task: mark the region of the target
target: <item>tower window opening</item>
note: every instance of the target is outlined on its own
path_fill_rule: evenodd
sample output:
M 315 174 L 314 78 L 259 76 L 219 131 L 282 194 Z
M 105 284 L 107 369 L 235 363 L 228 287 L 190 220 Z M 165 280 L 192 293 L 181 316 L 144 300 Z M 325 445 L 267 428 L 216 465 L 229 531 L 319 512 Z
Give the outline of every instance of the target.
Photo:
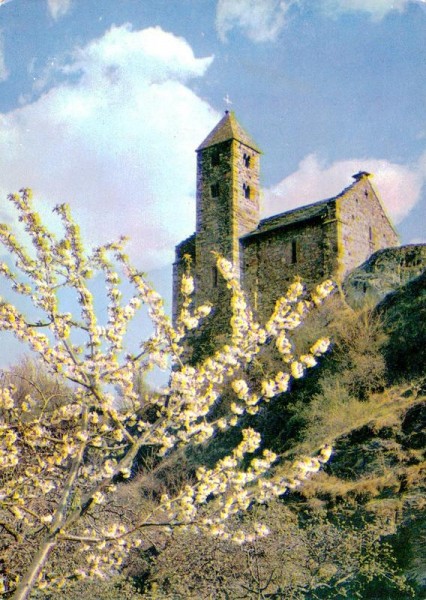
M 292 264 L 296 264 L 298 260 L 298 253 L 297 240 L 292 240 L 291 245 L 291 262 Z
M 248 199 L 250 198 L 250 186 L 244 183 L 243 185 L 243 189 L 244 197 Z
M 216 265 L 212 267 L 212 284 L 213 288 L 217 288 L 218 286 L 218 270 Z
M 369 227 L 368 234 L 369 246 L 370 252 L 373 252 L 375 248 L 375 234 L 372 227 L 370 225 Z
M 211 195 L 214 199 L 215 198 L 219 196 L 219 184 L 217 183 L 215 183 L 210 186 L 211 191 Z
M 212 153 L 211 158 L 211 162 L 212 166 L 216 166 L 219 165 L 220 161 L 220 155 L 217 149 Z
M 250 167 L 250 163 L 251 159 L 250 155 L 246 154 L 244 154 L 243 157 L 244 164 L 246 168 L 248 168 Z

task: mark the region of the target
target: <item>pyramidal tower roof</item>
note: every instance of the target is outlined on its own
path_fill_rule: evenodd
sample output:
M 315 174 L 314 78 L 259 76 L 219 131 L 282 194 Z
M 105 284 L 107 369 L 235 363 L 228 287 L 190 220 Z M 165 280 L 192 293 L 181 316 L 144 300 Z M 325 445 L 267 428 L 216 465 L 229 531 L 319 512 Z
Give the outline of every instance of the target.
M 234 139 L 260 153 L 261 151 L 250 137 L 244 130 L 238 122 L 233 112 L 225 111 L 225 115 L 221 120 L 197 149 L 197 152 L 204 149 L 223 142 Z

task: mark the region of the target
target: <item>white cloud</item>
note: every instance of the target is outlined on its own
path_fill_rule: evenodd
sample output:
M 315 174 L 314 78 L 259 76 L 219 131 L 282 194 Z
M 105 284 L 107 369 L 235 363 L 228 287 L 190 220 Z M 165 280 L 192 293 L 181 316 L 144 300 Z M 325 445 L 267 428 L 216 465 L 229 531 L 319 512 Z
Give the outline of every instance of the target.
M 4 37 L 2 31 L 0 31 L 0 82 L 5 81 L 8 77 L 9 73 L 6 66 L 4 54 Z
M 225 41 L 228 33 L 233 29 L 237 27 L 241 28 L 248 38 L 255 42 L 262 42 L 275 40 L 285 24 L 285 17 L 289 7 L 295 0 L 219 0 L 217 5 L 216 22 L 216 27 L 221 40 Z
M 68 201 L 93 244 L 114 239 L 121 234 L 129 235 L 132 241 L 130 249 L 141 268 L 148 269 L 173 261 L 174 245 L 194 230 L 195 149 L 220 117 L 185 84 L 192 78 L 202 76 L 213 58 L 196 58 L 186 41 L 158 28 L 134 31 L 128 26 L 112 27 L 100 38 L 77 50 L 67 64 L 62 66 L 61 83 L 55 85 L 33 102 L 0 117 L 0 146 L 6 150 L 0 157 L 0 198 L 25 186 L 33 187 L 36 196 L 50 207 L 59 202 Z M 8 219 L 1 202 L 0 221 Z
M 218 0 L 216 14 L 216 27 L 221 40 L 225 41 L 229 32 L 236 28 L 240 28 L 245 35 L 254 42 L 274 41 L 282 30 L 286 22 L 287 13 L 291 7 L 298 6 L 303 10 L 312 8 L 312 0 Z M 411 4 L 426 4 L 426 0 L 317 0 L 315 4 L 324 14 L 330 17 L 338 17 L 344 13 L 365 12 L 374 20 L 380 20 L 390 13 L 395 11 L 401 13 Z
M 70 10 L 71 6 L 71 0 L 47 0 L 48 9 L 50 14 L 54 20 L 57 20 L 65 15 Z
M 422 188 L 426 181 L 426 152 L 414 166 L 402 165 L 379 159 L 356 159 L 337 161 L 329 165 L 321 163 L 316 155 L 312 154 L 307 156 L 300 162 L 298 170 L 287 177 L 275 186 L 265 191 L 264 196 L 264 211 L 266 216 L 282 212 L 323 199 L 335 196 L 353 182 L 349 177 L 361 170 L 369 172 L 373 174 L 372 182 L 393 222 L 398 223 L 409 213 L 420 199 Z
M 380 20 L 389 13 L 393 11 L 397 11 L 401 13 L 412 3 L 421 3 L 425 0 L 321 0 L 323 4 L 323 10 L 328 14 L 337 16 L 343 13 L 350 12 L 359 12 L 359 11 L 367 13 L 375 20 Z

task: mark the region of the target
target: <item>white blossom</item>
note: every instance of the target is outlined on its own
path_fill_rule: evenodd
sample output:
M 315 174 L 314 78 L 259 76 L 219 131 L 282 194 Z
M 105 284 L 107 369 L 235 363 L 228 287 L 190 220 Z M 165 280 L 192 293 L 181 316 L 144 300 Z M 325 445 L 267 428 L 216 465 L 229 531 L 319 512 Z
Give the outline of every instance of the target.
M 0 277 L 8 279 L 14 290 L 25 295 L 44 316 L 40 323 L 31 323 L 19 309 L 3 299 L 0 303 L 0 330 L 8 331 L 39 355 L 49 374 L 71 384 L 69 397 L 46 408 L 30 393 L 22 400 L 13 387 L 0 382 L 0 465 L 3 471 L 0 486 L 0 516 L 17 522 L 16 528 L 26 541 L 34 539 L 33 532 L 41 527 L 49 529 L 53 546 L 59 546 L 72 535 L 86 564 L 69 575 L 81 579 L 94 576 L 103 577 L 117 569 L 132 550 L 142 545 L 144 531 L 162 522 L 162 532 L 181 525 L 241 544 L 269 533 L 261 523 L 251 532 L 229 530 L 229 517 L 298 487 L 330 458 L 332 450 L 326 445 L 317 456 L 296 460 L 285 477 L 275 466 L 284 462 L 268 449 L 261 450 L 261 437 L 252 427 L 241 430 L 241 441 L 211 468 L 199 467 L 193 481 L 174 494 L 164 494 L 146 518 L 135 511 L 131 524 L 116 514 L 116 521 L 102 527 L 95 517 L 114 494 L 116 476 L 131 478 L 135 458 L 141 449 L 152 449 L 162 458 L 189 444 L 206 444 L 218 433 L 242 423 L 245 414 L 254 415 L 273 397 L 288 390 L 292 378 L 299 378 L 329 349 L 330 341 L 324 338 L 314 343 L 308 353 L 297 357 L 290 335 L 313 307 L 335 289 L 329 280 L 316 288 L 315 299 L 305 300 L 305 287 L 297 279 L 277 302 L 266 324 L 257 323 L 231 262 L 219 256 L 216 264 L 231 293 L 230 339 L 195 367 L 185 363 L 185 335 L 210 314 L 211 305 L 194 306 L 195 284 L 189 268 L 181 280 L 182 306 L 175 325 L 166 314 L 163 301 L 123 253 L 125 239 L 96 248 L 88 255 L 66 204 L 55 208 L 65 231 L 60 239 L 47 229 L 32 206 L 31 194 L 25 190 L 10 197 L 29 238 L 30 250 L 19 242 L 7 225 L 0 225 L 0 243 L 14 259 L 17 272 L 0 263 Z M 129 324 L 140 307 L 145 307 L 153 326 L 151 336 L 132 352 L 125 350 Z M 271 341 L 281 355 L 281 371 L 266 373 L 257 381 L 250 381 L 250 367 Z M 138 377 L 156 366 L 166 369 L 173 365 L 167 389 L 139 394 Z M 41 561 L 36 567 L 40 575 L 35 585 L 59 595 L 67 577 L 48 572 L 48 565 Z M 107 308 L 105 318 L 98 316 L 89 281 L 100 274 L 104 276 Z M 60 308 L 64 289 L 75 297 L 80 309 L 73 315 Z M 233 391 L 228 414 L 214 412 L 229 386 Z M 123 278 L 133 289 L 127 302 L 120 286 Z

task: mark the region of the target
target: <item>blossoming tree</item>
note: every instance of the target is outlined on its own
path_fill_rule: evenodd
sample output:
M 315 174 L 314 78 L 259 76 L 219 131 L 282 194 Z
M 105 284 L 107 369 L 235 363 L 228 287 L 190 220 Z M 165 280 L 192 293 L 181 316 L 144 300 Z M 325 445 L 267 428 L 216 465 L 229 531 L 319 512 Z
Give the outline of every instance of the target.
M 193 480 L 176 493 L 161 496 L 148 514 L 105 522 L 87 518 L 98 513 L 114 493 L 117 479 L 129 478 L 138 453 L 145 448 L 154 448 L 160 460 L 189 446 L 208 442 L 217 433 L 237 426 L 245 414 L 255 415 L 266 401 L 287 390 L 291 377 L 300 378 L 330 346 L 327 339 L 319 339 L 304 356 L 295 356 L 289 334 L 334 288 L 330 280 L 317 287 L 315 293 L 306 299 L 303 286 L 296 280 L 280 300 L 264 326 L 255 321 L 232 267 L 225 259 L 218 257 L 218 268 L 232 294 L 231 332 L 228 343 L 193 368 L 183 362 L 185 336 L 211 311 L 209 306 L 193 306 L 194 281 L 188 271 L 180 284 L 184 300 L 180 314 L 174 326 L 164 311 L 163 301 L 123 253 L 124 239 L 86 252 L 66 205 L 55 207 L 64 229 L 62 238 L 47 229 L 34 209 L 28 189 L 10 197 L 24 226 L 30 243 L 20 243 L 7 225 L 0 225 L 0 241 L 14 260 L 16 269 L 1 263 L 0 276 L 7 279 L 15 292 L 29 299 L 42 318 L 30 320 L 10 302 L 0 298 L 0 330 L 10 331 L 41 358 L 49 372 L 70 384 L 70 396 L 66 403 L 40 403 L 33 393 L 19 399 L 13 386 L 3 382 L 0 388 L 0 527 L 12 546 L 18 542 L 28 548 L 28 560 L 6 566 L 0 581 L 0 591 L 17 600 L 28 598 L 34 589 L 61 589 L 69 578 L 99 576 L 115 571 L 131 549 L 142 545 L 146 531 L 186 527 L 239 543 L 267 534 L 267 529 L 256 522 L 251 531 L 230 531 L 227 526 L 228 517 L 296 487 L 330 457 L 330 447 L 324 446 L 314 458 L 302 458 L 289 465 L 262 446 L 260 436 L 251 428 L 243 429 L 240 441 L 232 451 L 210 468 L 199 466 Z M 282 359 L 282 368 L 255 385 L 244 376 L 246 367 L 269 345 L 274 343 Z M 154 330 L 135 353 L 125 352 L 124 339 L 135 312 L 145 305 Z M 135 384 L 138 375 L 155 366 L 172 368 L 168 388 L 139 397 Z M 50 568 L 51 556 L 62 544 L 79 550 L 85 566 L 63 575 Z M 107 320 L 99 321 L 90 284 L 95 274 L 104 276 L 108 301 Z M 218 418 L 213 410 L 227 384 L 233 393 L 229 414 Z M 61 309 L 61 300 L 74 294 L 80 308 L 74 315 Z M 125 302 L 120 286 L 119 272 L 132 285 L 133 296 Z

